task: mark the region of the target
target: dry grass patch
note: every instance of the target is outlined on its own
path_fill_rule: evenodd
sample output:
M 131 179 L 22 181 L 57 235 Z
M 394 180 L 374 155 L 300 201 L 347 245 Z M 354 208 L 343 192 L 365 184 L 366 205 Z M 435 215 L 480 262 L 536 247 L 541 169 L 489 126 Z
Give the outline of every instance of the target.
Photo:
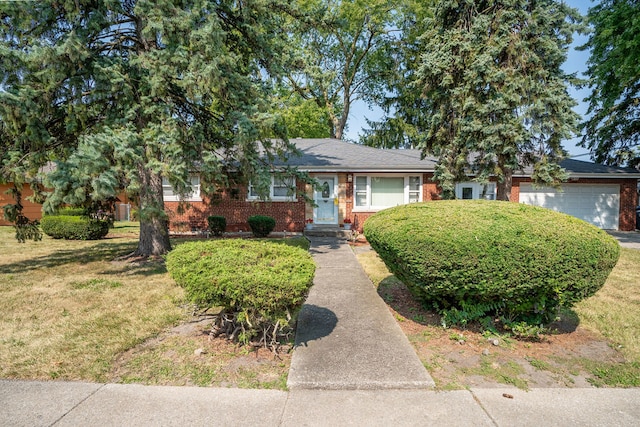
M 577 304 L 575 310 L 581 319 L 581 325 L 592 330 L 597 331 L 603 335 L 630 360 L 640 361 L 640 303 L 640 250 L 622 248 L 620 260 L 612 272 L 603 288 L 591 298 Z
M 0 226 L 0 313 L 0 378 L 52 379 L 105 381 L 118 354 L 154 335 L 183 318 L 185 313 L 176 303 L 182 299 L 182 291 L 169 278 L 162 262 L 130 263 L 112 261 L 118 256 L 133 252 L 137 243 L 137 236 L 128 236 L 131 227 L 128 223 L 123 229 L 115 228 L 112 232 L 126 235 L 99 241 L 73 241 L 55 240 L 45 237 L 42 242 L 18 243 L 13 236 L 13 228 Z
M 12 227 L 0 227 L 0 352 L 0 378 L 77 380 L 102 382 L 267 388 L 285 389 L 291 354 L 283 353 L 276 357 L 267 350 L 238 347 L 222 338 L 210 340 L 207 334 L 210 324 L 197 322 L 198 328 L 193 328 L 193 307 L 184 303 L 184 293 L 167 274 L 163 260 L 131 261 L 115 261 L 121 256 L 131 253 L 137 247 L 138 223 L 117 223 L 105 240 L 97 241 L 74 241 L 54 240 L 45 236 L 42 242 L 17 243 Z M 174 246 L 190 239 L 176 239 Z
M 283 353 L 275 357 L 272 352 L 264 348 L 241 347 L 225 339 L 209 339 L 211 320 L 196 320 L 193 326 L 184 324 L 124 353 L 116 362 L 111 381 L 126 383 L 140 383 L 148 385 L 203 386 L 280 389 L 285 389 L 291 357 L 291 353 Z

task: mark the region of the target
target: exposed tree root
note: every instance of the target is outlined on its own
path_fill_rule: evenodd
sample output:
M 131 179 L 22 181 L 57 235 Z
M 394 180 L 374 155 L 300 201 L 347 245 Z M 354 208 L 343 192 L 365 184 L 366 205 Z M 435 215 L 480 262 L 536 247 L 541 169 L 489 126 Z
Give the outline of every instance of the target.
M 283 348 L 283 343 L 289 342 L 295 329 L 290 326 L 288 321 L 283 324 L 279 321 L 274 324 L 269 320 L 262 318 L 248 320 L 245 315 L 241 315 L 237 310 L 225 309 L 213 317 L 213 321 L 212 328 L 209 334 L 211 338 L 225 337 L 228 340 L 255 347 L 262 347 L 267 348 L 276 354 Z

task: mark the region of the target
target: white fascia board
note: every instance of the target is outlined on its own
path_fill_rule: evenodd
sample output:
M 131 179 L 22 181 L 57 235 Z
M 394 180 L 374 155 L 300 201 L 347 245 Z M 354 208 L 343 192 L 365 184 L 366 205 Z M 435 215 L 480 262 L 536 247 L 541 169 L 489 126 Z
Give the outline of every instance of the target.
M 339 167 L 341 168 L 329 167 L 326 168 L 318 167 L 307 168 L 303 167 L 299 167 L 296 169 L 311 173 L 317 173 L 321 172 L 324 173 L 331 172 L 342 173 L 340 172 L 349 173 L 422 173 L 432 173 L 435 171 L 422 168 L 395 168 L 391 169 L 387 168 L 351 168 Z

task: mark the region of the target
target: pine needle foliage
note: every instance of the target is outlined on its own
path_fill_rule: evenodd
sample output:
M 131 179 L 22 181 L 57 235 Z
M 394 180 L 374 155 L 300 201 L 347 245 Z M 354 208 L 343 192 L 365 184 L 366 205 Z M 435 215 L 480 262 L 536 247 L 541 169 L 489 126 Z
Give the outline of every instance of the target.
M 270 162 L 261 159 L 283 156 L 295 150 L 284 138 L 284 127 L 278 117 L 268 113 L 272 81 L 282 74 L 285 43 L 279 32 L 290 7 L 280 0 L 214 1 L 78 0 L 74 1 L 0 2 L 0 175 L 5 182 L 37 184 L 42 178 L 42 166 L 55 164 L 43 183 L 50 189 L 44 208 L 53 212 L 60 204 L 85 205 L 92 201 L 115 197 L 123 189 L 139 197 L 141 229 L 138 255 L 159 255 L 169 250 L 168 221 L 163 202 L 163 184 L 170 184 L 178 193 L 186 195 L 191 191 L 190 175 L 195 169 L 201 174 L 204 193 L 228 184 L 230 171 L 242 171 L 245 180 L 269 173 Z
M 580 15 L 561 1 L 549 0 L 443 0 L 436 5 L 433 18 L 427 18 L 427 30 L 423 35 L 424 48 L 416 80 L 428 104 L 423 113 L 426 118 L 424 137 L 417 145 L 427 154 L 436 156 L 439 160 L 435 175 L 446 197 L 453 197 L 455 183 L 472 177 L 480 182 L 486 182 L 491 175 L 498 177 L 498 200 L 509 200 L 512 174 L 523 167 L 533 165 L 533 179 L 542 184 L 557 185 L 567 176 L 558 164 L 565 153 L 560 142 L 575 135 L 578 116 L 571 108 L 576 104 L 568 93 L 567 85 L 574 80 L 561 69 L 574 32 L 580 29 Z
M 635 0 L 604 0 L 589 10 L 587 18 L 593 29 L 587 43 L 581 48 L 590 50 L 587 73 L 590 78 L 589 83 L 592 92 L 586 99 L 589 103 L 589 118 L 584 124 L 584 135 L 581 145 L 590 149 L 596 161 L 613 165 L 640 166 L 640 63 L 637 56 L 640 50 L 640 3 Z

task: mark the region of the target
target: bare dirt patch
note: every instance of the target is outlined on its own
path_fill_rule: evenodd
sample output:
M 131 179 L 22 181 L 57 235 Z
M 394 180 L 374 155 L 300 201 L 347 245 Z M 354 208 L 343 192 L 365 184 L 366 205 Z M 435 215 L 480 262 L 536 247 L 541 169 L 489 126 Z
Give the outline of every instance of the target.
M 624 357 L 609 345 L 604 338 L 575 324 L 568 314 L 560 323 L 551 326 L 556 332 L 541 337 L 539 341 L 521 341 L 505 336 L 490 334 L 471 327 L 467 329 L 451 328 L 445 329 L 441 325 L 439 316 L 422 308 L 404 285 L 398 282 L 382 283 L 379 288 L 379 292 L 436 382 L 439 388 L 450 389 L 473 387 L 500 387 L 509 384 L 523 389 L 545 387 L 592 387 L 593 377 L 585 368 L 589 362 L 608 363 L 624 363 Z
M 179 325 L 149 340 L 122 354 L 115 363 L 109 381 L 125 383 L 139 383 L 151 385 L 201 386 L 284 389 L 291 359 L 291 353 L 286 347 L 276 354 L 270 350 L 262 347 L 239 346 L 223 337 L 213 338 L 209 337 L 212 321 L 211 316 L 201 316 Z

